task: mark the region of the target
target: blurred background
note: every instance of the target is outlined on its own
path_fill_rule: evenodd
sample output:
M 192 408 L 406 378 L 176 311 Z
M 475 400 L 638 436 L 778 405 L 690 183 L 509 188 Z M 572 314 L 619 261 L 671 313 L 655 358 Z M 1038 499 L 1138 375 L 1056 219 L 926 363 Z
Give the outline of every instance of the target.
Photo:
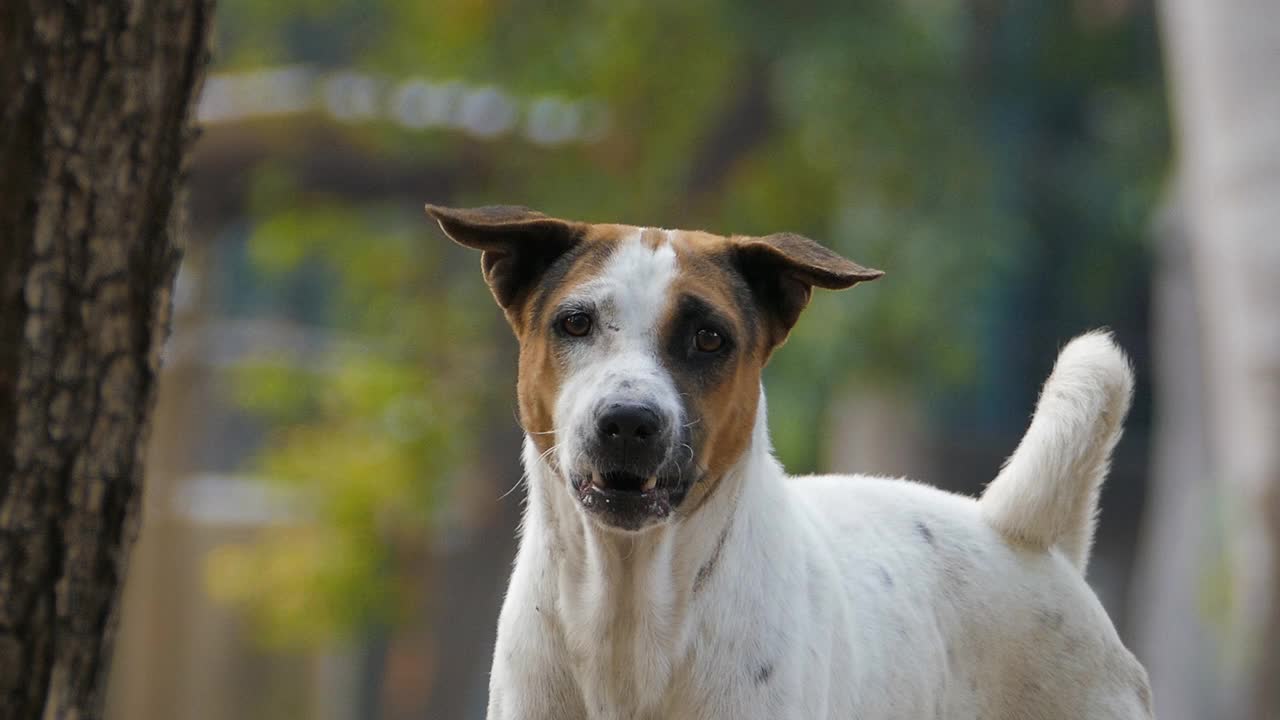
M 1100 533 L 1089 576 L 1125 639 L 1151 669 L 1161 718 L 1233 717 L 1257 660 L 1237 618 L 1246 581 L 1266 555 L 1231 550 L 1251 503 L 1216 474 L 1206 333 L 1232 306 L 1202 302 L 1196 186 L 1173 162 L 1179 102 L 1189 109 L 1220 86 L 1191 70 L 1203 46 L 1177 40 L 1178 14 L 1139 0 L 1006 1 L 810 0 L 789 3 L 667 0 L 377 0 L 221 0 L 213 64 L 198 110 L 204 130 L 189 181 L 190 234 L 150 451 L 143 530 L 132 562 L 111 685 L 110 716 L 122 720 L 483 718 L 496 616 L 511 564 L 522 499 L 514 399 L 515 344 L 480 277 L 478 256 L 450 245 L 423 216 L 422 204 L 524 204 L 561 217 L 739 233 L 802 232 L 888 275 L 845 294 L 820 293 L 767 371 L 772 437 L 791 472 L 856 471 L 912 476 L 958 492 L 977 493 L 1017 444 L 1057 350 L 1075 333 L 1108 325 L 1138 367 L 1138 395 L 1103 498 Z M 1202 82 L 1184 95 L 1170 92 L 1184 75 Z

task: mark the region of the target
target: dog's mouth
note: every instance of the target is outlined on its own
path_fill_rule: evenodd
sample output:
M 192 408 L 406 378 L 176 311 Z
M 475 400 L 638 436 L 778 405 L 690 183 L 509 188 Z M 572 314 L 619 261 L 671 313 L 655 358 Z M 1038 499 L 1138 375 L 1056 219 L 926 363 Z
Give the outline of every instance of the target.
M 658 475 L 644 476 L 622 471 L 603 472 L 593 471 L 589 479 L 591 485 L 601 490 L 632 494 L 642 494 L 656 491 L 658 484 Z
M 638 530 L 667 518 L 684 498 L 688 489 L 687 484 L 678 476 L 668 476 L 660 473 L 648 475 L 619 470 L 595 470 L 572 476 L 572 489 L 585 511 L 596 516 L 604 524 L 624 530 Z

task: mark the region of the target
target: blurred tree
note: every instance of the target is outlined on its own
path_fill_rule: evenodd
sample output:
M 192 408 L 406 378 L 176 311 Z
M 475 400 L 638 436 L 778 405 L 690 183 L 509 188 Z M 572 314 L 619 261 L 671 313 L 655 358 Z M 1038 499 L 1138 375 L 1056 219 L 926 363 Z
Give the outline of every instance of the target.
M 322 358 L 266 357 L 240 369 L 237 386 L 243 406 L 270 420 L 278 431 L 254 461 L 266 481 L 287 491 L 303 517 L 301 525 L 277 527 L 249 545 L 224 547 L 213 556 L 210 578 L 215 595 L 248 603 L 260 621 L 261 637 L 276 645 L 306 645 L 419 612 L 416 595 L 397 598 L 406 568 L 395 566 L 394 553 L 424 544 L 430 516 L 469 445 L 469 435 L 457 429 L 478 426 L 485 401 L 490 400 L 493 356 L 485 337 L 492 330 L 485 291 L 464 274 L 445 275 L 439 268 L 445 245 L 419 241 L 420 217 L 388 207 L 348 204 L 328 196 L 313 197 L 286 185 L 277 172 L 262 172 L 255 195 L 257 221 L 249 247 L 262 284 L 279 286 L 300 266 L 309 266 L 327 291 L 321 307 L 304 310 L 340 338 L 339 349 Z
M 1205 442 L 1215 507 L 1220 507 L 1226 560 L 1201 566 L 1198 579 L 1203 586 L 1226 589 L 1226 600 L 1217 604 L 1224 638 L 1220 653 L 1229 702 L 1206 713 L 1215 717 L 1269 720 L 1280 716 L 1280 321 L 1280 245 L 1275 240 L 1280 214 L 1280 87 L 1273 76 L 1280 54 L 1280 5 L 1262 0 L 1201 3 L 1190 0 L 1165 0 L 1162 4 L 1167 55 L 1173 80 L 1181 181 L 1178 198 L 1186 224 L 1190 275 L 1200 316 L 1199 339 L 1204 372 L 1207 437 L 1182 436 L 1170 442 Z M 1156 699 L 1163 718 L 1202 717 L 1194 705 L 1181 703 L 1184 686 L 1205 682 L 1204 678 L 1187 676 L 1190 666 L 1162 663 L 1152 678 Z M 1185 637 L 1183 628 L 1199 626 L 1199 618 L 1170 616 L 1170 626 L 1148 628 L 1151 633 Z M 1162 478 L 1165 494 L 1186 489 Z M 1200 557 L 1216 557 L 1195 547 L 1186 549 Z M 1174 591 L 1194 594 L 1195 588 L 1182 585 Z M 1152 545 L 1152 553 L 1168 553 L 1169 548 Z M 1183 377 L 1181 382 L 1194 385 L 1199 378 Z M 1195 371 L 1197 365 L 1181 363 L 1183 369 Z M 1160 700 L 1167 687 L 1172 700 Z M 1146 641 L 1159 645 L 1159 635 Z
M 17 0 L 0 5 L 0 168 L 0 417 L 0 717 L 16 720 L 99 717 L 119 593 L 138 520 L 143 447 L 170 310 L 170 291 L 180 253 L 178 195 L 192 134 L 187 123 L 206 63 L 212 2 L 107 2 L 90 6 L 38 0 Z
M 1189 720 L 1224 716 L 1225 691 L 1220 664 L 1223 655 L 1217 643 L 1227 602 L 1217 492 L 1208 460 L 1204 361 L 1201 343 L 1206 319 L 1196 300 L 1184 200 L 1174 192 L 1153 229 L 1159 249 L 1152 308 L 1153 383 L 1158 405 L 1153 431 L 1150 499 L 1144 513 L 1133 593 L 1128 604 L 1134 621 L 1134 650 L 1146 665 L 1153 688 L 1156 716 L 1168 720 Z

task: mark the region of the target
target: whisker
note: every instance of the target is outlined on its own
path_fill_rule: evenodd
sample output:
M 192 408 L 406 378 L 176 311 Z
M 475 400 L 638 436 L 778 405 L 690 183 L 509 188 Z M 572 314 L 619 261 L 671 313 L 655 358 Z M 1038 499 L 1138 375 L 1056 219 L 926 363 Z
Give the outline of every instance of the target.
M 527 478 L 527 473 L 522 473 L 519 479 L 505 492 L 498 496 L 497 500 L 500 501 L 504 500 L 523 484 Z
M 546 459 L 548 455 L 560 447 L 559 442 L 549 447 L 548 449 L 538 456 L 537 461 L 542 461 Z
M 526 482 L 529 476 L 530 469 L 526 468 L 514 485 L 498 497 L 499 501 L 503 500 L 515 491 L 522 484 Z M 535 464 L 546 459 L 548 455 L 557 450 L 560 444 L 555 444 L 550 447 L 535 459 Z
M 527 429 L 520 420 L 518 408 L 514 405 L 512 407 L 512 413 L 516 423 L 522 432 L 529 435 L 552 435 L 558 431 L 554 428 L 549 431 L 532 431 Z

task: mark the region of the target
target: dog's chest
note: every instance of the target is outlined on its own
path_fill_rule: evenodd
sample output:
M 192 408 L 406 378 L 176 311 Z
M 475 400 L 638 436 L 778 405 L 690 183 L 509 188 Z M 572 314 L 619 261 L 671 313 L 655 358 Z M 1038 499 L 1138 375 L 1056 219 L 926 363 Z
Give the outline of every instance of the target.
M 634 576 L 625 575 L 607 583 L 601 576 L 573 587 L 561 586 L 560 613 L 574 672 L 591 718 L 630 718 L 659 709 L 669 699 L 674 679 L 688 662 L 692 624 L 688 620 L 677 589 L 652 574 L 639 583 Z

